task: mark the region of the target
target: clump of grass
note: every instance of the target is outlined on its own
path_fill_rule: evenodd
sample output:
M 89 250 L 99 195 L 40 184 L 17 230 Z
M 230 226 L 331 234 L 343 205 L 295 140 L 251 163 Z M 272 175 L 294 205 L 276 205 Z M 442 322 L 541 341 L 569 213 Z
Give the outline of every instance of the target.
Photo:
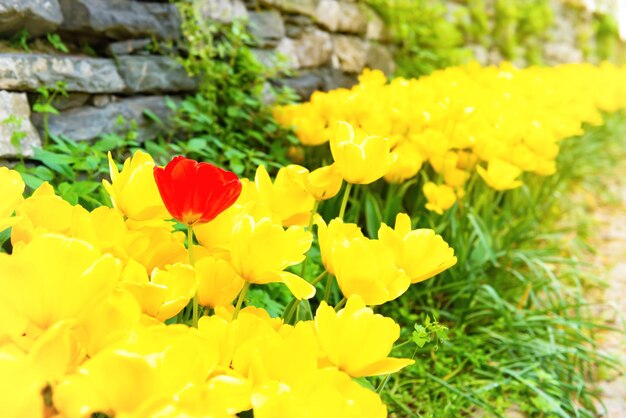
M 558 174 L 550 177 L 527 177 L 522 188 L 504 193 L 490 191 L 479 183 L 475 184 L 464 201 L 475 204 L 453 209 L 441 219 L 423 219 L 424 223 L 437 223 L 443 236 L 457 251 L 459 262 L 455 268 L 410 290 L 398 303 L 387 308 L 407 326 L 434 316 L 449 327 L 449 341 L 439 341 L 420 347 L 406 343 L 393 352 L 399 356 L 415 356 L 416 365 L 388 380 L 383 393 L 393 415 L 415 417 L 453 417 L 477 414 L 479 410 L 488 416 L 506 416 L 512 407 L 530 416 L 595 417 L 599 399 L 591 384 L 596 366 L 622 367 L 616 359 L 596 350 L 595 331 L 611 328 L 592 316 L 590 303 L 584 297 L 584 289 L 599 282 L 589 272 L 580 256 L 584 241 L 576 238 L 577 225 L 570 223 L 566 228 L 560 220 L 576 209 L 568 198 L 568 192 L 573 186 L 602 191 L 603 181 L 626 155 L 626 115 L 606 115 L 606 125 L 590 128 L 580 137 L 567 139 L 562 144 Z

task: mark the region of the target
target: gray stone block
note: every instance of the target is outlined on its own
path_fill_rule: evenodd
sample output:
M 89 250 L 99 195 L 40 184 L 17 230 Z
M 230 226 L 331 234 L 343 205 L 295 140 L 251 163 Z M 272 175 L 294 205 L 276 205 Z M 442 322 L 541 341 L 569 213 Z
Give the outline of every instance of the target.
M 326 32 L 317 29 L 304 33 L 299 39 L 284 38 L 277 47 L 276 51 L 286 57 L 289 64 L 294 69 L 321 67 L 330 61 L 332 53 L 332 43 L 330 35 Z
M 49 119 L 49 132 L 53 135 L 62 135 L 77 141 L 90 141 L 98 138 L 105 134 L 115 133 L 123 135 L 128 131 L 130 121 L 134 120 L 137 124 L 138 136 L 139 141 L 151 139 L 157 136 L 161 132 L 171 126 L 171 118 L 172 112 L 167 106 L 164 96 L 147 96 L 124 99 L 115 102 L 111 102 L 100 108 L 89 106 L 72 109 L 56 115 L 51 115 Z M 39 114 L 34 114 L 31 119 L 39 131 L 43 133 L 43 117 Z M 163 123 L 163 128 L 144 115 L 144 110 L 149 110 L 160 118 Z M 117 123 L 120 116 L 128 123 L 121 126 Z
M 0 89 L 24 91 L 34 91 L 40 87 L 55 85 L 59 80 L 67 83 L 67 91 L 74 92 L 99 93 L 123 92 L 125 88 L 124 82 L 120 76 L 113 60 L 107 59 L 41 54 L 8 53 L 10 54 L 0 54 Z
M 367 21 L 366 16 L 360 6 L 354 3 L 349 3 L 341 1 L 331 0 L 321 0 L 318 5 L 316 11 L 316 19 L 319 24 L 326 29 L 332 32 L 353 33 L 360 34 L 365 32 L 367 28 Z
M 176 7 L 172 4 L 148 2 L 139 2 L 127 0 L 60 0 L 61 7 L 64 19 L 60 29 L 66 32 L 70 32 L 90 38 L 97 38 L 106 37 L 120 40 L 125 39 L 149 37 L 154 36 L 160 39 L 176 39 L 180 37 L 180 16 Z
M 236 19 L 243 19 L 247 17 L 248 13 L 245 4 L 240 0 L 194 0 L 194 6 L 202 18 L 207 19 L 212 19 L 224 23 L 230 23 Z
M 274 82 L 279 86 L 287 86 L 293 89 L 302 101 L 308 101 L 312 93 L 318 90 L 323 90 L 324 85 L 324 81 L 321 75 L 315 71 L 310 72 L 304 72 L 294 77 L 279 79 Z
M 311 17 L 315 17 L 317 7 L 321 0 L 260 0 L 261 5 L 275 7 L 283 11 L 292 13 L 296 13 L 309 16 Z
M 257 41 L 260 47 L 275 47 L 285 35 L 285 27 L 282 19 L 280 13 L 274 10 L 269 11 L 249 12 L 249 19 L 248 28 L 251 34 Z
M 0 157 L 12 157 L 21 154 L 25 156 L 32 156 L 34 152 L 34 147 L 41 147 L 41 140 L 30 119 L 30 108 L 27 97 L 25 93 L 17 93 L 4 91 L 0 91 Z M 19 147 L 15 147 L 11 142 L 11 138 L 15 132 L 20 132 L 26 135 L 20 141 Z
M 333 52 L 332 63 L 333 67 L 348 73 L 360 73 L 365 66 L 367 61 L 367 55 L 369 47 L 368 42 L 364 41 L 358 37 L 345 35 L 333 35 Z
M 25 28 L 31 36 L 38 36 L 49 32 L 53 32 L 61 23 L 63 18 L 59 4 L 56 0 L 0 0 L 0 35 L 12 35 Z
M 122 56 L 117 59 L 118 70 L 126 85 L 126 91 L 131 93 L 144 92 L 156 93 L 163 92 L 176 92 L 193 91 L 197 89 L 198 85 L 197 80 L 188 76 L 183 66 L 174 59 L 167 57 L 151 56 L 147 57 L 139 56 Z
M 388 48 L 382 45 L 375 43 L 370 43 L 366 55 L 366 67 L 383 71 L 389 77 L 395 70 L 395 64 L 393 56 Z

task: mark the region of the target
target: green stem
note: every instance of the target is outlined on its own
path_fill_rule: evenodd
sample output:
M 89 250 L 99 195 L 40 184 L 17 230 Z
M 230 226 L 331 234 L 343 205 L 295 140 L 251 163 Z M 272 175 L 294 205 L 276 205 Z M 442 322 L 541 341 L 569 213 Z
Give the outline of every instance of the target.
M 392 374 L 387 374 L 383 380 L 381 382 L 376 390 L 376 391 L 378 394 L 382 393 L 382 389 L 383 390 L 391 375 Z
M 352 186 L 352 184 L 347 182 L 346 186 L 341 204 L 339 215 L 339 218 L 343 220 L 349 196 Z
M 195 261 L 193 251 L 193 227 L 190 225 L 188 225 L 187 236 L 188 240 L 187 244 L 188 246 L 188 250 L 189 262 L 191 266 L 195 266 Z M 198 325 L 198 295 L 196 291 L 193 297 L 192 304 L 192 326 L 197 329 Z
M 307 229 L 312 235 L 312 227 L 314 222 L 314 218 L 317 212 L 320 203 L 321 202 L 316 200 L 314 204 L 310 215 L 309 222 Z M 301 273 L 300 275 L 303 279 L 305 274 L 306 269 L 306 265 L 308 258 L 306 256 L 302 263 Z
M 341 301 L 336 305 L 334 309 L 335 309 L 336 312 L 340 310 L 346 303 L 347 302 L 347 298 L 345 297 L 343 297 Z
M 329 275 L 327 281 L 325 289 L 324 298 L 324 300 L 327 304 L 330 298 L 331 288 L 332 288 L 333 276 L 331 275 Z
M 315 286 L 318 283 L 324 278 L 327 273 L 328 272 L 324 271 L 316 277 L 311 283 L 311 285 Z
M 248 290 L 250 286 L 250 282 L 246 281 L 239 295 L 233 315 L 233 320 L 237 319 L 239 313 Z
M 294 314 L 297 310 L 298 305 L 300 301 L 297 299 L 293 299 L 286 309 L 286 314 L 284 320 L 285 324 L 290 324 Z

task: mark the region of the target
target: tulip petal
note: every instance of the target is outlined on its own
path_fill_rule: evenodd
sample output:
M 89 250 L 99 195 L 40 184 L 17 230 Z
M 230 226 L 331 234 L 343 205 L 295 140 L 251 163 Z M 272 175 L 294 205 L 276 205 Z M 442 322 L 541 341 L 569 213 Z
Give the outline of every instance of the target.
M 286 285 L 295 297 L 300 300 L 305 299 L 310 299 L 315 295 L 316 291 L 315 287 L 300 277 L 292 273 L 288 272 L 278 272 L 282 282 Z

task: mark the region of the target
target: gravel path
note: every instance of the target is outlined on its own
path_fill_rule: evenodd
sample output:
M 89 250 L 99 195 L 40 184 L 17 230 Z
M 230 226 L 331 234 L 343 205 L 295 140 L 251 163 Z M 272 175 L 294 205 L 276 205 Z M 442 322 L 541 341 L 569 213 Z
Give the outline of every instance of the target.
M 610 325 L 626 329 L 626 183 L 615 187 L 615 195 L 618 199 L 615 203 L 598 207 L 593 213 L 597 227 L 592 243 L 597 251 L 594 262 L 596 266 L 600 267 L 600 271 L 607 284 L 607 288 L 592 290 L 588 296 L 599 303 L 598 314 Z M 596 385 L 602 392 L 601 399 L 606 411 L 602 417 L 613 418 L 626 418 L 626 375 L 623 368 L 619 370 L 599 370 L 598 374 L 602 380 Z M 617 332 L 603 332 L 596 336 L 601 346 L 601 350 L 611 354 L 619 356 L 626 362 L 626 334 Z

